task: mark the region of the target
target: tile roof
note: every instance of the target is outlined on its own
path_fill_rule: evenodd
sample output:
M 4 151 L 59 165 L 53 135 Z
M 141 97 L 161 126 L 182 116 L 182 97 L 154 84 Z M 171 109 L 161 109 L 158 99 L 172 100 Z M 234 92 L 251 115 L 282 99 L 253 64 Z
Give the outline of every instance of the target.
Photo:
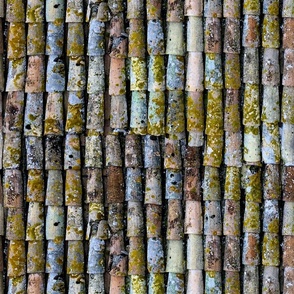
M 188 293 L 294 293 L 294 114 L 294 0 L 242 0 L 169 0 L 165 1 L 149 0 L 90 0 L 86 3 L 80 0 L 26 0 L 0 1 L 0 94 L 1 101 L 0 162 L 1 172 L 0 215 L 0 293 Z

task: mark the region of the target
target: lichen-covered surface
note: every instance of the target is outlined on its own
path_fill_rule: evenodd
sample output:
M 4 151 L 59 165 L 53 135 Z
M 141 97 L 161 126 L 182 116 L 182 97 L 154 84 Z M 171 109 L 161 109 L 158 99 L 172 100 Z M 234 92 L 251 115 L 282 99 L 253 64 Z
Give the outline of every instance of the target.
M 294 293 L 294 0 L 288 0 L 52 0 L 0 0 L 0 260 L 0 294 L 6 293 L 175 294 Z

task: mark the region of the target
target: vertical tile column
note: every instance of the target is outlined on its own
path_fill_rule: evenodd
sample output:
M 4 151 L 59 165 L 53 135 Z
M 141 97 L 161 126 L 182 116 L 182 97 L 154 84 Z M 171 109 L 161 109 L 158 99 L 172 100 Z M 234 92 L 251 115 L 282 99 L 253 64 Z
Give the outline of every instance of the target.
M 6 209 L 6 239 L 8 243 L 7 273 L 8 281 L 7 293 L 26 292 L 26 263 L 25 230 L 24 221 L 25 215 L 24 204 L 23 173 L 22 175 L 23 161 L 22 147 L 23 141 L 23 120 L 25 79 L 26 71 L 26 41 L 25 18 L 25 9 L 22 1 L 7 1 L 6 10 L 6 19 L 8 27 L 7 53 L 8 65 L 8 71 L 6 83 L 6 88 L 7 94 L 4 123 L 4 137 L 3 158 L 4 180 L 4 206 Z
M 185 0 L 185 15 L 187 20 L 186 24 L 187 24 L 186 30 L 187 34 L 186 48 L 187 54 L 186 77 L 185 89 L 186 93 L 186 129 L 189 134 L 188 141 L 188 146 L 198 147 L 202 147 L 204 143 L 204 110 L 203 105 L 204 77 L 203 54 L 204 49 L 203 42 L 203 0 L 195 1 Z
M 242 40 L 243 50 L 243 79 L 244 87 L 243 118 L 244 134 L 243 157 L 244 162 L 243 169 L 243 187 L 245 191 L 245 209 L 243 219 L 243 233 L 244 231 L 242 260 L 243 268 L 243 292 L 259 293 L 259 276 L 260 254 L 260 204 L 262 200 L 261 168 L 260 131 L 260 100 L 259 57 L 260 35 L 260 5 L 259 1 L 249 1 L 245 0 L 243 4 L 243 12 L 244 16 L 243 25 L 243 36 Z
M 151 0 L 147 2 L 147 51 L 149 56 L 148 69 L 148 90 L 149 94 L 148 105 L 148 119 L 147 130 L 149 135 L 157 136 L 161 136 L 165 134 L 165 91 L 166 87 L 165 80 L 165 60 L 164 56 L 165 52 L 164 39 L 164 34 L 162 14 L 162 5 L 159 1 Z
M 128 253 L 125 246 L 125 224 L 124 220 L 125 216 L 125 209 L 124 202 L 125 198 L 124 183 L 123 167 L 121 145 L 119 136 L 114 134 L 110 134 L 106 136 L 106 152 L 105 156 L 106 172 L 106 199 L 108 207 L 108 223 L 110 230 L 110 238 L 109 253 L 108 268 L 110 276 L 110 293 L 127 293 L 126 286 L 126 282 L 128 259 Z
M 182 207 L 183 193 L 182 158 L 181 145 L 185 138 L 185 110 L 184 95 L 185 79 L 184 72 L 185 62 L 184 57 L 185 53 L 184 36 L 184 9 L 182 1 L 175 1 L 169 0 L 167 4 L 166 18 L 167 32 L 166 52 L 167 58 L 166 87 L 167 91 L 166 131 L 164 157 L 165 179 L 165 195 L 167 211 L 166 240 L 167 244 L 166 263 L 166 271 L 168 274 L 167 289 L 167 293 L 184 293 L 185 283 L 184 244 L 183 211 Z
M 225 139 L 224 161 L 225 165 L 225 185 L 224 196 L 225 200 L 224 204 L 223 233 L 225 237 L 224 258 L 223 269 L 225 272 L 225 285 L 224 289 L 226 293 L 240 293 L 240 271 L 241 267 L 240 240 L 241 233 L 240 226 L 240 211 L 241 189 L 240 183 L 241 177 L 240 169 L 242 165 L 242 137 L 240 115 L 240 105 L 241 101 L 240 92 L 241 83 L 240 74 L 240 1 L 229 1 L 224 1 L 223 8 L 224 23 L 225 27 L 224 36 L 223 50 L 225 54 L 225 70 L 224 74 L 225 96 L 224 121 Z
M 165 54 L 162 12 L 162 6 L 161 2 L 154 0 L 148 0 L 146 4 L 147 20 L 147 51 L 149 55 L 148 72 L 148 120 L 147 129 L 148 135 L 144 137 L 144 157 L 145 179 L 145 193 L 146 225 L 147 247 L 147 269 L 149 274 L 148 281 L 148 293 L 164 293 L 165 289 L 164 280 L 164 273 L 165 269 L 163 239 L 162 230 L 162 207 L 163 203 L 162 196 L 162 168 L 160 142 L 162 137 L 165 133 L 165 61 L 164 52 Z
M 67 108 L 65 129 L 66 133 L 64 155 L 65 185 L 65 204 L 67 211 L 66 237 L 67 245 L 67 262 L 66 271 L 68 275 L 68 288 L 69 292 L 73 292 L 86 293 L 84 269 L 84 241 L 83 214 L 83 193 L 81 175 L 82 162 L 81 153 L 81 142 L 84 129 L 84 113 L 85 95 L 84 91 L 86 88 L 86 76 L 84 50 L 84 24 L 83 1 L 79 0 L 68 0 L 66 4 L 66 11 L 67 43 L 66 50 L 68 70 L 66 94 L 67 104 Z
M 280 293 L 280 288 L 279 268 L 280 262 L 279 217 L 280 182 L 280 161 L 281 157 L 280 150 L 280 136 L 279 132 L 280 110 L 279 83 L 280 85 L 280 68 L 279 49 L 280 45 L 279 26 L 279 1 L 263 1 L 263 8 L 262 45 L 263 49 L 262 78 L 263 94 L 261 120 L 262 122 L 262 160 L 264 164 L 263 189 L 263 224 L 262 257 L 263 273 L 262 288 L 264 292 L 270 291 L 274 293 Z
M 28 25 L 27 53 L 28 57 L 28 64 L 25 89 L 27 95 L 24 122 L 24 130 L 26 150 L 26 161 L 27 179 L 26 200 L 28 204 L 26 233 L 27 249 L 27 263 L 28 283 L 27 292 L 32 292 L 45 293 L 45 226 L 44 222 L 45 216 L 44 206 L 45 198 L 44 170 L 43 131 L 43 97 L 45 89 L 45 44 L 44 21 L 44 1 L 27 1 L 26 21 Z
M 164 273 L 165 269 L 164 252 L 162 229 L 163 218 L 162 215 L 163 211 L 162 206 L 163 202 L 162 197 L 163 195 L 162 190 L 162 186 L 160 141 L 159 137 L 147 135 L 144 142 L 144 156 L 145 178 L 145 196 L 146 218 L 147 249 L 147 268 L 149 273 L 148 288 L 149 293 L 164 293 Z
M 130 293 L 147 293 L 146 272 L 146 250 L 144 234 L 144 226 L 143 199 L 142 176 L 142 165 L 143 167 L 142 155 L 141 136 L 133 134 L 127 134 L 125 142 L 125 156 L 126 178 L 125 200 L 127 201 L 127 235 L 129 242 L 128 274 L 130 281 Z
M 115 131 L 124 131 L 128 126 L 128 111 L 126 93 L 126 63 L 128 44 L 127 35 L 125 31 L 125 26 L 124 5 L 122 0 L 109 0 L 108 5 L 111 13 L 109 39 L 108 50 L 110 59 L 109 78 L 109 86 L 110 106 L 110 127 Z
M 130 63 L 130 85 L 131 97 L 130 120 L 130 134 L 126 135 L 125 146 L 126 187 L 126 199 L 128 208 L 127 213 L 127 236 L 129 239 L 129 248 L 128 275 L 130 279 L 130 293 L 147 293 L 146 272 L 146 255 L 144 222 L 143 205 L 142 176 L 142 148 L 141 144 L 143 136 L 147 134 L 147 75 L 146 52 L 145 15 L 144 2 L 141 0 L 129 0 L 127 4 L 127 18 L 129 22 L 129 32 L 128 55 Z
M 127 293 L 126 277 L 128 273 L 128 255 L 125 245 L 125 207 L 124 203 L 125 199 L 123 165 L 122 153 L 124 140 L 124 133 L 128 126 L 128 117 L 126 87 L 126 63 L 128 44 L 127 35 L 125 31 L 125 8 L 123 0 L 108 0 L 108 5 L 111 13 L 110 26 L 110 35 L 108 49 L 110 59 L 109 78 L 109 86 L 108 93 L 110 97 L 110 128 L 105 135 L 105 142 L 106 188 L 106 203 L 108 206 L 108 224 L 110 228 L 110 237 L 109 252 L 108 269 L 110 276 L 110 293 Z
M 127 235 L 129 238 L 129 261 L 130 293 L 142 292 L 146 292 L 146 280 L 145 276 L 146 272 L 144 237 L 144 222 L 143 218 L 141 169 L 137 169 L 142 166 L 142 162 L 140 158 L 141 150 L 141 137 L 128 135 L 126 138 L 126 155 L 134 151 L 133 156 L 137 158 L 136 162 L 129 161 L 127 157 L 125 163 L 127 168 L 126 195 L 126 199 L 128 202 L 128 220 Z M 130 88 L 132 96 L 130 118 L 130 129 L 134 134 L 141 135 L 146 135 L 147 129 L 147 99 L 146 95 L 147 85 L 147 72 L 145 55 L 146 51 L 144 12 L 143 1 L 128 1 L 127 17 L 129 20 L 130 33 L 129 31 L 129 46 L 128 55 L 130 58 Z M 132 197 L 131 190 L 135 182 L 138 190 Z M 130 169 L 131 166 L 136 169 Z
M 201 177 L 200 173 L 201 159 L 201 148 L 188 146 L 185 152 L 184 171 L 184 186 L 185 208 L 185 213 L 184 232 L 187 236 L 187 243 L 186 247 L 187 253 L 187 261 L 186 265 L 187 269 L 187 293 L 194 293 L 195 290 L 198 293 L 203 293 L 204 291 L 203 271 L 204 267 L 203 252 L 203 216 L 201 198 Z
M 294 134 L 293 98 L 294 92 L 294 69 L 293 65 L 294 59 L 294 36 L 293 32 L 294 18 L 294 1 L 284 0 L 282 9 L 283 25 L 283 38 L 282 42 L 283 54 L 282 83 L 283 87 L 282 96 L 282 112 L 281 116 L 282 128 L 281 135 L 281 155 L 283 163 L 283 199 L 284 203 L 283 212 L 283 223 L 282 227 L 283 243 L 283 255 L 282 260 L 283 270 L 283 293 L 288 294 L 292 293 L 294 289 L 293 281 L 294 277 L 294 262 L 293 258 L 294 252 L 294 232 L 293 227 L 294 205 L 293 191 L 294 175 L 294 148 L 293 150 Z
M 205 131 L 206 137 L 203 166 L 205 167 L 204 172 L 204 177 L 202 186 L 203 190 L 203 200 L 205 201 L 204 222 L 204 236 L 205 234 L 204 246 L 205 292 L 214 292 L 218 293 L 222 291 L 221 268 L 221 241 L 222 229 L 221 206 L 221 194 L 219 173 L 219 169 L 222 162 L 224 126 L 223 123 L 223 98 L 222 93 L 223 85 L 222 62 L 221 22 L 222 12 L 222 1 L 206 1 L 204 5 L 204 15 L 205 19 L 204 32 L 205 71 L 205 79 L 204 84 L 207 96 L 206 122 Z
M 65 224 L 64 195 L 63 164 L 62 154 L 64 133 L 64 112 L 63 108 L 65 85 L 64 42 L 64 21 L 65 5 L 63 0 L 52 1 L 48 0 L 46 3 L 46 20 L 47 24 L 46 47 L 47 62 L 46 81 L 46 93 L 47 91 L 44 126 L 45 146 L 45 167 L 47 179 L 45 205 L 47 209 L 46 216 L 46 227 L 45 231 L 47 244 L 46 253 L 46 264 L 47 282 L 46 293 L 63 293 L 65 289 L 64 263 L 65 237 Z
M 202 147 L 204 143 L 204 108 L 203 104 L 204 84 L 204 77 L 203 54 L 204 49 L 203 38 L 203 1 L 192 1 L 185 1 L 184 13 L 186 17 L 186 24 L 187 40 L 186 44 L 187 58 L 185 92 L 186 90 L 186 129 L 189 135 L 185 153 L 184 170 L 184 186 L 185 208 L 185 215 L 184 232 L 187 237 L 187 261 L 186 265 L 187 271 L 187 293 L 203 293 L 204 289 L 203 274 L 204 265 L 203 260 L 203 215 L 202 211 L 201 178 L 200 172 Z
M 87 270 L 89 282 L 88 287 L 88 293 L 105 293 L 104 275 L 106 270 L 105 249 L 109 233 L 108 226 L 106 221 L 104 199 L 104 194 L 102 173 L 103 169 L 102 142 L 102 136 L 104 132 L 104 105 L 105 83 L 105 40 L 105 29 L 108 19 L 108 7 L 106 2 L 99 3 L 89 1 L 87 14 L 89 25 L 88 42 L 87 53 L 89 61 L 87 89 L 88 97 L 86 125 L 87 136 L 86 137 L 85 160 L 85 166 L 87 173 L 86 202 L 89 208 L 88 222 L 87 226 L 86 239 L 89 240 L 89 248 Z
M 130 131 L 138 135 L 146 135 L 147 131 L 147 76 L 146 51 L 145 19 L 144 4 L 142 0 L 129 0 L 127 7 L 127 18 L 129 21 L 129 32 L 128 55 L 130 63 L 130 84 L 131 98 L 130 121 Z

